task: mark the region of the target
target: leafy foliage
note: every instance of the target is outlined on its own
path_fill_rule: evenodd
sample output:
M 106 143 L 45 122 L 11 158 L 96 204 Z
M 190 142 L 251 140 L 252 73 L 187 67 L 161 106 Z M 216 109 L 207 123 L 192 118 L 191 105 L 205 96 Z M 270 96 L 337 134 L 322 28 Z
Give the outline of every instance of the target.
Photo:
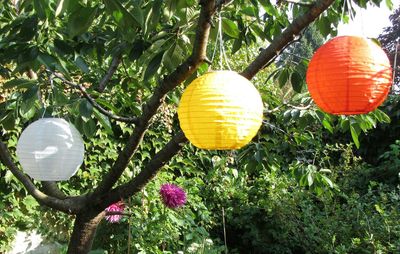
M 287 48 L 287 53 L 254 77 L 253 82 L 261 93 L 266 109 L 264 125 L 250 145 L 239 151 L 204 151 L 188 145 L 164 167 L 161 173 L 136 195 L 124 201 L 129 215 L 119 224 L 111 225 L 103 221 L 98 228 L 92 253 L 125 253 L 128 249 L 136 253 L 222 253 L 225 249 L 224 228 L 227 234 L 227 246 L 230 253 L 328 253 L 393 253 L 399 250 L 398 203 L 399 144 L 394 136 L 398 127 L 398 98 L 394 97 L 380 110 L 361 116 L 339 117 L 326 114 L 317 109 L 306 91 L 304 79 L 309 57 L 326 36 L 334 36 L 343 11 L 349 11 L 342 1 L 337 1 L 304 32 L 300 41 Z M 110 169 L 134 130 L 132 123 L 118 121 L 102 112 L 82 95 L 84 90 L 106 111 L 116 116 L 135 117 L 149 109 L 144 105 L 155 92 L 159 81 L 164 75 L 175 70 L 191 53 L 200 8 L 194 0 L 82 1 L 53 1 L 31 0 L 0 2 L 0 138 L 13 153 L 20 131 L 34 120 L 44 116 L 61 116 L 72 122 L 83 135 L 86 146 L 85 164 L 70 181 L 57 183 L 61 191 L 68 195 L 86 194 L 98 186 L 102 178 Z M 292 18 L 307 12 L 310 7 L 282 2 L 276 6 L 267 0 L 231 2 L 221 10 L 221 25 L 225 47 L 233 68 L 238 71 L 257 56 L 260 45 L 272 43 L 290 23 Z M 0 164 L 1 207 L 0 226 L 0 234 L 0 253 L 6 250 L 16 229 L 38 228 L 50 238 L 64 243 L 71 233 L 71 216 L 39 206 L 4 165 Z M 201 65 L 181 86 L 167 94 L 151 121 L 142 141 L 116 185 L 124 184 L 138 175 L 179 129 L 176 109 L 183 87 L 196 76 L 215 66 L 222 52 L 213 59 Z M 158 195 L 160 185 L 166 182 L 177 183 L 188 192 L 188 205 L 178 210 L 169 210 L 163 207 Z M 211 18 L 210 42 L 215 42 L 218 31 L 218 19 Z M 356 157 L 358 153 L 371 158 L 373 166 Z M 103 92 L 99 84 L 111 73 Z M 385 146 L 376 145 L 384 136 Z M 207 56 L 218 45 L 211 44 Z M 355 1 L 363 7 L 369 1 Z M 387 135 L 390 127 L 394 134 Z M 82 90 L 73 84 L 81 84 Z M 376 132 L 370 131 L 378 125 Z

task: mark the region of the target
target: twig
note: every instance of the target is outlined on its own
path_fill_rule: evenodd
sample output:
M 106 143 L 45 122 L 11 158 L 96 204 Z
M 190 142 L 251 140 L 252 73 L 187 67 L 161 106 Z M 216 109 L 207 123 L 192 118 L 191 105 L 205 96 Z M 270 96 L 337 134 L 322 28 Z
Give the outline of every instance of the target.
M 65 79 L 65 78 L 57 73 L 50 71 L 52 70 L 46 70 L 52 73 L 55 77 L 59 79 L 64 83 L 69 85 L 80 90 L 83 96 L 88 100 L 91 105 L 100 111 L 100 112 L 108 117 L 117 121 L 136 124 L 138 120 L 136 117 L 122 117 L 114 114 L 108 111 L 102 107 L 87 93 L 85 88 L 81 85 L 77 83 L 75 83 Z
M 128 165 L 130 160 L 142 141 L 145 133 L 149 127 L 151 118 L 156 114 L 160 106 L 163 102 L 167 93 L 176 88 L 180 83 L 189 78 L 206 59 L 206 51 L 211 25 L 211 19 L 216 10 L 215 4 L 215 0 L 200 0 L 201 8 L 193 47 L 192 54 L 171 73 L 163 78 L 154 90 L 152 95 L 148 101 L 142 106 L 142 114 L 138 119 L 134 131 L 127 141 L 124 148 L 119 154 L 117 159 L 109 172 L 103 178 L 103 179 L 91 195 L 93 197 L 101 197 L 112 188 Z M 134 186 L 124 187 L 134 189 L 121 194 L 122 196 L 127 197 L 134 194 L 140 190 L 154 175 L 145 173 L 143 169 L 131 184 Z M 170 151 L 163 151 L 167 154 L 172 152 L 171 157 L 178 151 L 176 150 Z M 101 199 L 97 201 L 103 206 L 104 204 Z M 175 146 L 171 146 L 170 149 L 176 149 Z M 126 190 L 122 186 L 121 189 Z M 161 164 L 166 164 L 166 161 Z M 154 169 L 148 169 L 151 171 Z
M 100 82 L 98 87 L 98 91 L 101 92 L 103 92 L 104 91 L 107 84 L 117 69 L 121 61 L 121 55 L 117 54 L 119 55 L 115 55 L 112 60 L 108 70 L 106 74 Z
M 0 160 L 24 186 L 27 191 L 31 195 L 41 204 L 70 214 L 76 213 L 82 209 L 86 203 L 86 197 L 83 196 L 69 197 L 65 199 L 61 199 L 51 196 L 49 196 L 39 190 L 33 183 L 30 178 L 21 171 L 14 163 L 11 158 L 11 156 L 5 144 L 0 140 Z
M 290 3 L 296 5 L 307 7 L 309 7 L 313 6 L 313 3 L 311 2 L 302 2 L 299 0 L 283 0 L 279 2 L 283 3 L 282 2 Z
M 122 199 L 125 199 L 138 192 L 146 185 L 169 160 L 179 152 L 187 141 L 186 137 L 184 136 L 183 132 L 179 132 L 150 160 L 146 167 L 142 169 L 138 175 L 128 182 L 124 184 L 119 186 L 105 194 L 102 201 L 100 205 L 105 208 L 114 203 Z
M 296 35 L 300 34 L 301 31 L 311 23 L 324 11 L 330 6 L 331 6 L 334 0 L 318 0 L 307 12 L 294 19 L 294 20 L 280 35 L 275 38 L 267 48 L 260 52 L 260 53 L 257 57 L 241 74 L 248 79 L 252 79 L 258 72 L 267 66 L 272 63 L 272 59 L 276 58 L 277 53 L 278 53 L 287 46 L 288 43 L 295 39 Z

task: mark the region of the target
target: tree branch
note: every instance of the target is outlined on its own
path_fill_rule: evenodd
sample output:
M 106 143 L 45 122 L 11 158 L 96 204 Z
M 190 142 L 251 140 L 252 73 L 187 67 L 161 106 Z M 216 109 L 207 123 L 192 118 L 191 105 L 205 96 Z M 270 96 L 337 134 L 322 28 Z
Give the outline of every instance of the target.
M 57 78 L 61 80 L 62 82 L 80 90 L 83 96 L 88 100 L 90 104 L 100 112 L 108 117 L 117 121 L 136 124 L 138 119 L 135 117 L 126 117 L 118 116 L 108 111 L 102 107 L 87 93 L 85 88 L 81 85 L 68 80 L 59 74 L 51 71 L 52 70 L 47 70 L 50 72 Z
M 21 171 L 18 168 L 13 162 L 10 154 L 5 144 L 0 140 L 0 159 L 3 164 L 8 167 L 15 177 L 21 182 L 31 196 L 32 195 L 40 204 L 68 213 L 76 213 L 82 209 L 86 201 L 86 198 L 82 196 L 77 197 L 73 197 L 67 198 L 62 200 L 56 197 L 49 196 L 39 190 L 27 176 Z
M 299 0 L 280 0 L 282 1 L 277 1 L 277 4 L 282 4 L 282 2 L 301 6 L 309 7 L 313 6 L 313 3 L 311 2 L 303 2 Z
M 141 190 L 158 172 L 168 161 L 180 151 L 187 141 L 186 137 L 182 131 L 181 131 L 173 137 L 150 161 L 146 166 L 136 177 L 127 183 L 117 187 L 109 192 L 104 194 L 104 198 L 98 200 L 100 206 L 105 208 L 114 203 L 120 200 L 125 199 L 135 194 Z
M 43 191 L 46 194 L 53 197 L 60 199 L 66 199 L 67 197 L 58 187 L 55 181 L 42 181 Z
M 108 70 L 106 74 L 100 82 L 98 87 L 98 91 L 102 93 L 104 91 L 107 84 L 117 69 L 121 61 L 121 55 L 118 54 L 114 56 L 112 60 Z
M 268 62 L 272 59 L 290 42 L 306 27 L 311 23 L 324 11 L 335 1 L 333 0 L 318 0 L 309 10 L 308 12 L 298 17 L 283 31 L 281 35 L 275 38 L 267 48 L 262 51 L 257 57 L 241 74 L 248 79 L 252 79 L 257 73 L 265 67 Z
M 152 96 L 143 107 L 142 114 L 135 126 L 135 130 L 128 140 L 123 151 L 121 151 L 116 161 L 109 172 L 105 176 L 102 181 L 93 193 L 94 196 L 99 196 L 111 189 L 126 168 L 131 158 L 138 148 L 149 125 L 150 120 L 156 113 L 159 107 L 162 103 L 167 93 L 177 87 L 182 82 L 188 78 L 198 67 L 202 62 L 206 60 L 206 49 L 211 26 L 211 16 L 216 12 L 215 0 L 203 0 L 199 2 L 202 5 L 198 22 L 198 26 L 194 43 L 192 54 L 169 75 L 165 76 L 164 78 L 155 89 Z

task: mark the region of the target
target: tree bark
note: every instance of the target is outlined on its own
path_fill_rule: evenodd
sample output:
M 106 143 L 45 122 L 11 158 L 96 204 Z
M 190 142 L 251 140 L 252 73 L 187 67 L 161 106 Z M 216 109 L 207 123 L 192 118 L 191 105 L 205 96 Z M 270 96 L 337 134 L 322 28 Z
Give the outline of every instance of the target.
M 87 254 L 91 250 L 95 234 L 98 226 L 105 214 L 105 212 L 98 213 L 94 211 L 84 211 L 77 215 L 74 224 L 73 232 L 71 237 L 69 243 L 67 254 Z

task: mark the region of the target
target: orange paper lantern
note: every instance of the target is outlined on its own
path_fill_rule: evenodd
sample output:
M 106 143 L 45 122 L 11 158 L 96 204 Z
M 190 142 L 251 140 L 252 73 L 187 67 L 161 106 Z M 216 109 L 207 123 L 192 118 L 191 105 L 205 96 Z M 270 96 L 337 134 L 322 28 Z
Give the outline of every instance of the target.
M 329 41 L 318 49 L 313 56 L 309 64 L 307 72 L 306 79 L 309 91 L 315 103 L 324 111 L 332 114 L 341 115 L 350 115 L 367 113 L 377 108 L 386 98 L 392 83 L 392 69 L 388 58 L 384 51 L 375 43 L 368 39 L 354 36 L 340 36 Z

